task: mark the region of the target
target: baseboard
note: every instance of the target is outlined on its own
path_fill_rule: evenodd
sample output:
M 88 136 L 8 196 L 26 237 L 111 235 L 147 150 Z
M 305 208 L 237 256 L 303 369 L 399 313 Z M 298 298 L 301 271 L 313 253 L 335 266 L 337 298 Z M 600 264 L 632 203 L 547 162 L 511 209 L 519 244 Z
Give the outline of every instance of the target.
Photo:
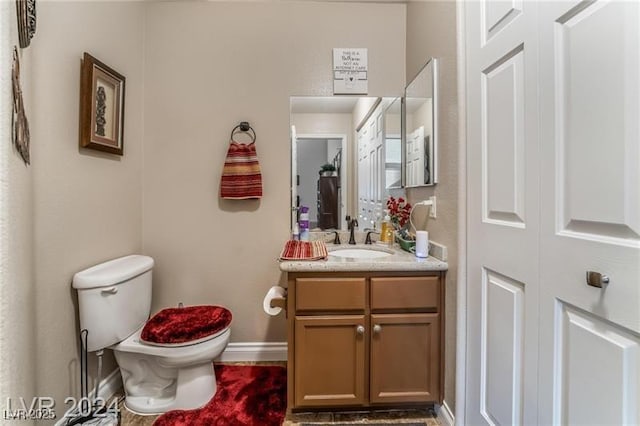
M 227 347 L 224 351 L 215 361 L 224 362 L 239 362 L 246 361 L 250 362 L 265 361 L 287 361 L 287 342 L 236 342 L 234 343 L 229 343 Z
M 101 380 L 98 393 L 100 397 L 108 401 L 116 392 L 122 388 L 122 377 L 120 373 L 120 370 L 117 366 L 108 376 Z M 93 400 L 94 396 L 95 388 L 89 392 L 89 398 Z
M 435 409 L 436 407 L 436 413 L 438 417 L 443 426 L 454 426 L 455 420 L 453 415 L 445 400 L 441 406 L 436 404 Z

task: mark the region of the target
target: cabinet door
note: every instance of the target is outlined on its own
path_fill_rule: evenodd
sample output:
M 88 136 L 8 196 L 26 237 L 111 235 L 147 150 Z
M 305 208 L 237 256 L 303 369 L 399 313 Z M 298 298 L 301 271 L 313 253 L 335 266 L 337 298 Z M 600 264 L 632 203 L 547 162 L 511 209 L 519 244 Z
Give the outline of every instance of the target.
M 370 381 L 370 403 L 419 402 L 440 402 L 440 339 L 439 314 L 372 314 L 371 319 L 371 358 Z
M 331 316 L 296 316 L 295 321 L 295 407 L 355 405 L 365 404 L 365 335 L 366 325 L 364 315 L 333 315 Z

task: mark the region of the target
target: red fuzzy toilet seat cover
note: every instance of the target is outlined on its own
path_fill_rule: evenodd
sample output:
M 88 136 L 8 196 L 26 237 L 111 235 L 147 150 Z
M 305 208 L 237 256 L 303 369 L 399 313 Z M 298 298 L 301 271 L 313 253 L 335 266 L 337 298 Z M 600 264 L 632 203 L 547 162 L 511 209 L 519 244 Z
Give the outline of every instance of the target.
M 180 308 L 167 308 L 160 311 L 149 320 L 144 327 L 141 334 L 141 340 L 153 344 L 179 344 L 199 340 L 216 334 L 228 328 L 232 319 L 232 313 L 227 309 L 220 306 L 200 305 L 202 306 L 191 306 Z

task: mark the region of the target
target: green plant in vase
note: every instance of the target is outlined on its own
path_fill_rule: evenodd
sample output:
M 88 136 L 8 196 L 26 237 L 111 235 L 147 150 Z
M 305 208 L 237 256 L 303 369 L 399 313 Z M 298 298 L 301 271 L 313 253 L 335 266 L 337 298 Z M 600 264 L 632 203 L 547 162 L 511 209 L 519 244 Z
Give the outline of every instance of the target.
M 331 163 L 327 163 L 323 165 L 322 164 L 319 174 L 323 176 L 329 176 L 333 175 L 336 171 L 336 167 L 332 164 Z

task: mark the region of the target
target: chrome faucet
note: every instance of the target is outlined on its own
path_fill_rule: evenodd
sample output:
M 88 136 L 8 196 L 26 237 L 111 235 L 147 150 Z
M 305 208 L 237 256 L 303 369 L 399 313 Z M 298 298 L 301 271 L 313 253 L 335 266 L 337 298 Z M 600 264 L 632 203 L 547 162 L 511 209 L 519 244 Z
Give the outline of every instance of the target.
M 350 216 L 346 216 L 347 225 L 350 232 L 350 236 L 348 244 L 355 245 L 356 243 L 354 233 L 355 229 L 358 225 L 358 223 L 357 219 L 353 218 L 353 220 Z

